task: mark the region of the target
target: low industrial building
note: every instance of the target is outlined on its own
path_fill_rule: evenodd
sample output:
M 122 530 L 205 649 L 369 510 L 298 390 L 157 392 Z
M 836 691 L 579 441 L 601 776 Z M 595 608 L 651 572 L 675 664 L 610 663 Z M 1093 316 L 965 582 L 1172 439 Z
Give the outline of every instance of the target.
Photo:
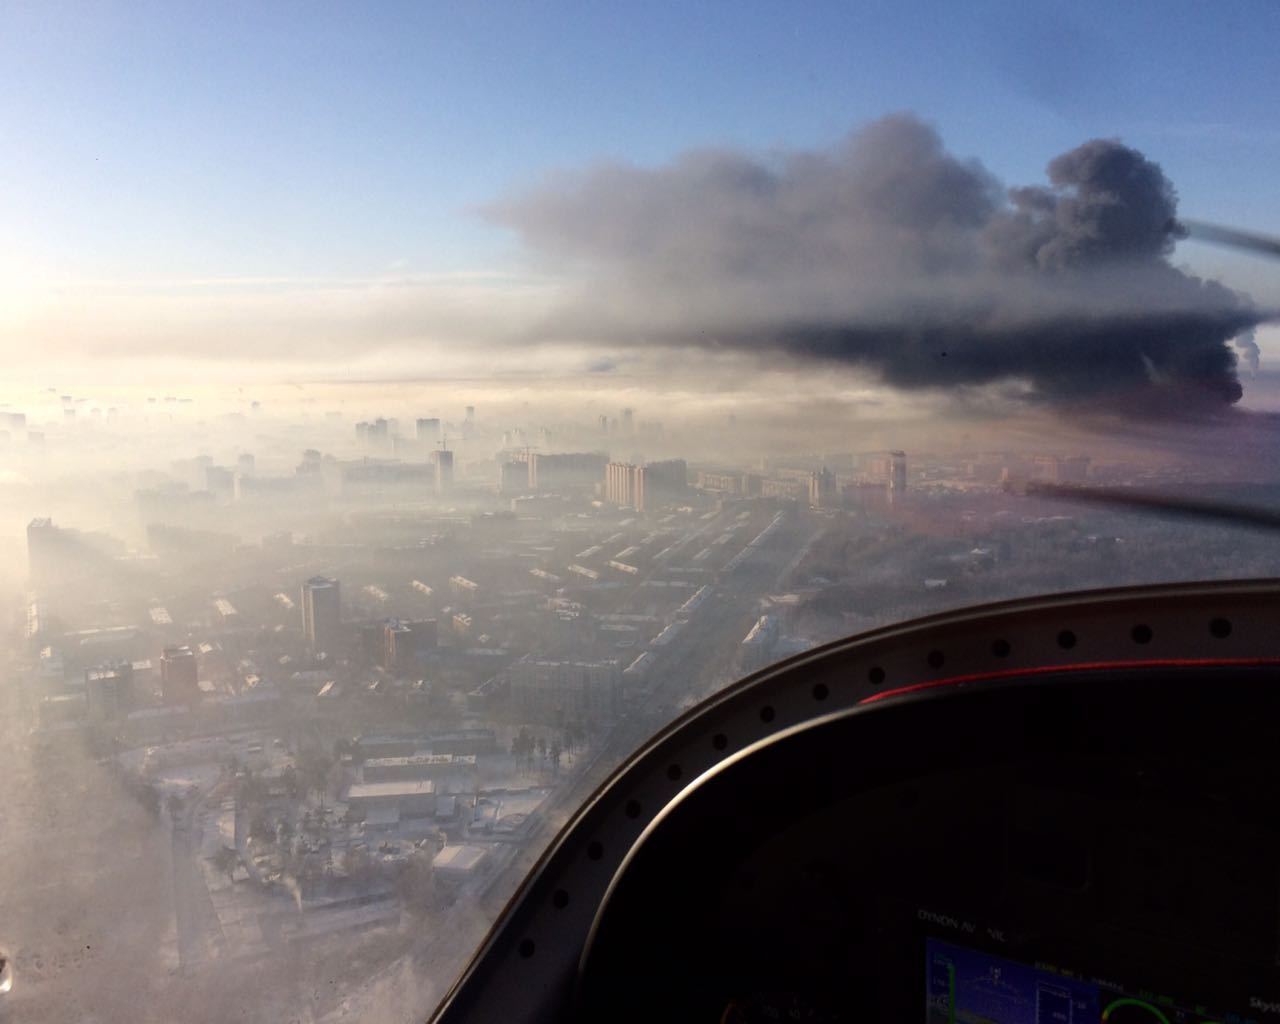
M 361 782 L 351 784 L 347 796 L 347 802 L 358 815 L 362 815 L 375 808 L 396 808 L 402 818 L 431 816 L 435 813 L 436 798 L 434 781 L 429 780 Z
M 485 847 L 470 845 L 454 845 L 444 847 L 434 858 L 433 865 L 435 878 L 442 883 L 461 884 L 478 876 L 489 856 Z
M 410 756 L 367 759 L 363 766 L 363 779 L 366 783 L 434 779 L 474 772 L 476 765 L 476 755 L 430 754 L 416 754 Z

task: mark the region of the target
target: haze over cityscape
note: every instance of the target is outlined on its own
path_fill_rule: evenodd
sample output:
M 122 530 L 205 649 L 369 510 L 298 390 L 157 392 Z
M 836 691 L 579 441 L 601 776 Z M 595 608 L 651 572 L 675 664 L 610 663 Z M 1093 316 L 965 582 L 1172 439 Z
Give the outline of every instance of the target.
M 6 487 L 5 516 L 35 512 L 9 556 L 3 765 L 12 796 L 5 804 L 4 857 L 15 877 L 47 881 L 5 889 L 19 987 L 7 998 L 18 1019 L 77 1017 L 91 1003 L 99 1017 L 168 1020 L 198 1002 L 207 1019 L 275 1019 L 305 1004 L 315 1019 L 408 1019 L 432 1007 L 550 837 L 612 768 L 682 710 L 757 668 L 851 633 L 980 600 L 1142 580 L 1250 575 L 1275 570 L 1267 537 L 1025 497 L 1026 482 L 1111 484 L 1265 503 L 1275 496 L 1275 470 L 1246 433 L 1232 436 L 1238 459 L 1184 445 L 1129 451 L 1086 434 L 1061 444 L 869 447 L 873 433 L 853 431 L 844 450 L 747 451 L 768 433 L 744 421 L 741 442 L 714 456 L 689 428 L 654 419 L 642 408 L 564 409 L 555 421 L 471 405 L 356 418 L 333 409 L 276 414 L 266 407 L 206 418 L 175 397 L 131 410 L 81 410 L 68 395 L 56 418 L 4 413 L 9 458 L 27 482 Z
M 611 14 L 587 6 L 457 5 L 287 8 L 45 4 L 0 12 L 0 122 L 15 143 L 0 172 L 0 629 L 0 762 L 1 952 L 15 972 L 5 1020 L 413 1021 L 429 1014 L 553 836 L 618 764 L 684 711 L 751 672 L 851 634 L 989 600 L 1140 582 L 1276 575 L 1274 543 L 1250 531 L 1045 498 L 1028 484 L 1088 485 L 1266 506 L 1280 499 L 1279 282 L 1272 265 L 1197 237 L 1192 221 L 1278 232 L 1275 8 L 1205 19 L 1199 5 L 1046 7 L 1024 17 L 998 7 L 817 5 L 803 17 L 763 4 Z

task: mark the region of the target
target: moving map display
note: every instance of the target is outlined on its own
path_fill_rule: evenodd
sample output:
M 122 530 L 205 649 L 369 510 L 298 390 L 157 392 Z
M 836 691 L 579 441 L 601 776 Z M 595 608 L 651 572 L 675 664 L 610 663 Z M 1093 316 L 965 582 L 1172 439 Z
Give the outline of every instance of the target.
M 1236 1014 L 1220 1015 L 1203 1006 L 1184 1006 L 1169 997 L 1139 990 L 1123 991 L 1110 983 L 1017 962 L 931 938 L 926 943 L 927 1015 L 928 1024 L 1090 1024 L 1101 1021 L 1112 1024 L 1246 1024 L 1251 1018 Z

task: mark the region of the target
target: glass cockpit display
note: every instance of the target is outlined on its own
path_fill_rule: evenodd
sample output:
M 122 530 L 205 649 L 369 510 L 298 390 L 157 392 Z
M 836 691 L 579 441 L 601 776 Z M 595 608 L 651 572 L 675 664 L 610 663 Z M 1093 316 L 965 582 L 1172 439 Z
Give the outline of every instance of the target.
M 1022 963 L 930 938 L 926 945 L 927 1024 L 1090 1024 L 1101 1021 L 1107 1024 L 1248 1024 L 1256 1019 L 1248 1014 L 1222 1012 L 1219 1008 L 1184 1002 L 1166 994 L 1127 986 L 1048 965 Z

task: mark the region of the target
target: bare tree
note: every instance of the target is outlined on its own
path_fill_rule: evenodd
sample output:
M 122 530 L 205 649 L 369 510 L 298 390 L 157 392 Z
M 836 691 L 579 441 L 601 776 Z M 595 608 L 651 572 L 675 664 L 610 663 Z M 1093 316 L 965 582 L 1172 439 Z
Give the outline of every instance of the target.
M 139 801 L 149 814 L 158 818 L 161 811 L 161 800 L 160 793 L 156 785 L 149 781 L 143 781 L 136 788 L 135 793 Z
M 215 853 L 212 859 L 216 867 L 228 876 L 228 880 L 233 880 L 235 870 L 241 861 L 236 850 L 226 846 L 221 846 Z
M 366 849 L 360 846 L 351 846 L 343 853 L 342 868 L 354 884 L 362 890 L 368 887 L 376 873 L 376 865 Z
M 434 868 L 431 856 L 424 851 L 415 851 L 410 857 L 398 880 L 398 890 L 408 909 L 416 913 L 424 913 L 433 906 L 435 901 Z

